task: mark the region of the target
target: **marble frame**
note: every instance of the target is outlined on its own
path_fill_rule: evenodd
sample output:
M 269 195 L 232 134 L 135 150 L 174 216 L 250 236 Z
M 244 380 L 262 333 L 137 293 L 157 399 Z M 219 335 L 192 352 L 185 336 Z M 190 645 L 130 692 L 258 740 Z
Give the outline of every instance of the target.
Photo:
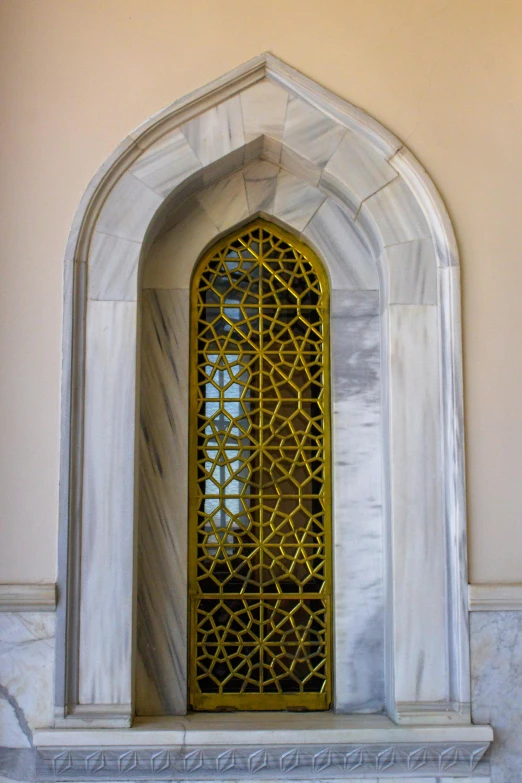
M 65 257 L 58 608 L 57 612 L 55 726 L 130 726 L 133 717 L 136 526 L 136 435 L 138 300 L 141 261 L 179 203 L 257 158 L 276 163 L 331 199 L 331 213 L 340 207 L 367 242 L 378 271 L 381 301 L 384 443 L 386 709 L 397 723 L 470 723 L 469 668 L 459 266 L 456 242 L 446 209 L 427 173 L 398 139 L 367 114 L 324 89 L 269 54 L 263 54 L 167 108 L 130 133 L 100 169 L 85 192 L 73 222 Z M 352 270 L 350 287 L 355 291 L 368 289 L 366 265 Z M 325 242 L 331 235 L 327 218 L 323 228 Z
M 192 273 L 210 238 L 236 229 L 260 215 L 315 247 L 329 281 L 330 303 L 330 377 L 332 412 L 333 568 L 335 600 L 333 604 L 333 708 L 337 714 L 382 712 L 384 708 L 384 626 L 383 541 L 381 367 L 382 344 L 378 273 L 371 252 L 353 228 L 351 218 L 325 194 L 274 163 L 259 158 L 197 193 L 169 217 L 173 227 L 158 237 L 143 263 L 141 314 L 140 430 L 138 527 L 136 715 L 185 715 L 187 707 L 187 472 L 189 401 L 188 389 L 190 284 Z M 341 265 L 331 246 L 332 238 L 354 256 Z M 363 290 L 351 288 L 362 264 L 366 264 Z

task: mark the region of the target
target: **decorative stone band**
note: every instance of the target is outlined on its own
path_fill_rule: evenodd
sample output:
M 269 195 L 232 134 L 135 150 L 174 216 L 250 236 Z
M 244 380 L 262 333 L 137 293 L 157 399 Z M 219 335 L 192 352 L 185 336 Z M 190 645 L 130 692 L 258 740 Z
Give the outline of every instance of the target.
M 148 747 L 46 747 L 37 749 L 36 779 L 41 781 L 142 780 L 216 780 L 246 778 L 250 779 L 305 778 L 337 779 L 379 774 L 379 778 L 433 777 L 442 773 L 454 776 L 473 774 L 474 778 L 489 775 L 489 762 L 483 757 L 489 743 L 468 742 L 456 744 L 449 743 L 310 745 L 304 746 L 240 746 L 236 747 L 210 746 Z
M 23 612 L 46 611 L 51 612 L 56 610 L 56 588 L 55 584 L 0 584 L 0 612 Z
M 469 607 L 470 611 L 522 611 L 522 584 L 476 584 L 469 586 Z

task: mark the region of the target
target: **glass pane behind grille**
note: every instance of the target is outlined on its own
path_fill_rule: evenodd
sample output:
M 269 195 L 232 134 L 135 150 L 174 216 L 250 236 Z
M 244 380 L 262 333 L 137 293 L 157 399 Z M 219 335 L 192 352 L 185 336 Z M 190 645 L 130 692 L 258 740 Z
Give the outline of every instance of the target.
M 191 356 L 190 566 L 190 706 L 195 709 L 328 709 L 330 701 L 331 602 L 328 398 L 327 287 L 322 267 L 313 253 L 275 226 L 259 220 L 217 244 L 203 259 L 193 282 Z

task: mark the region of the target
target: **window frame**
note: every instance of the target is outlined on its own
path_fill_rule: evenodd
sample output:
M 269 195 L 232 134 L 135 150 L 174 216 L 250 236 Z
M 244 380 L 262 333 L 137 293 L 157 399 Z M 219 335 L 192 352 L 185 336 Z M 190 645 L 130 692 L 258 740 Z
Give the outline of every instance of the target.
M 188 521 L 188 584 L 187 706 L 189 710 L 208 711 L 237 709 L 243 711 L 292 710 L 318 711 L 331 710 L 333 705 L 335 661 L 334 632 L 334 604 L 332 486 L 333 478 L 331 422 L 332 422 L 330 334 L 331 298 L 330 283 L 324 264 L 314 251 L 294 235 L 273 222 L 260 217 L 248 221 L 218 239 L 202 254 L 193 267 L 190 286 L 189 347 L 189 418 Z M 198 313 L 197 296 L 200 276 L 208 261 L 234 240 L 257 228 L 261 228 L 283 240 L 304 256 L 311 265 L 321 287 L 321 293 L 322 335 L 323 448 L 324 477 L 322 491 L 324 498 L 324 535 L 325 591 L 317 594 L 317 598 L 326 599 L 326 687 L 323 693 L 305 695 L 308 706 L 303 705 L 303 694 L 271 694 L 271 704 L 267 703 L 266 694 L 241 694 L 241 706 L 235 706 L 238 694 L 220 694 L 220 706 L 212 706 L 213 700 L 197 699 L 196 692 L 194 628 L 196 624 L 193 598 L 197 593 L 196 567 L 197 559 L 197 524 L 199 501 L 197 492 L 198 474 L 198 451 L 197 432 L 198 402 L 196 392 L 198 385 Z

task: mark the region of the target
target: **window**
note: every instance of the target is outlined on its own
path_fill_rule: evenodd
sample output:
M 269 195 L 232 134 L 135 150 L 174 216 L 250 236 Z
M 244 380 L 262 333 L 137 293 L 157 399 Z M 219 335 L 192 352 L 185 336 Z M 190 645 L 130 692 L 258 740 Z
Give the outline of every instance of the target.
M 214 244 L 201 260 L 192 280 L 189 569 L 190 612 L 189 655 L 189 699 L 192 710 L 224 710 L 329 709 L 331 698 L 331 550 L 329 445 L 328 288 L 323 266 L 312 251 L 275 225 L 258 220 Z

